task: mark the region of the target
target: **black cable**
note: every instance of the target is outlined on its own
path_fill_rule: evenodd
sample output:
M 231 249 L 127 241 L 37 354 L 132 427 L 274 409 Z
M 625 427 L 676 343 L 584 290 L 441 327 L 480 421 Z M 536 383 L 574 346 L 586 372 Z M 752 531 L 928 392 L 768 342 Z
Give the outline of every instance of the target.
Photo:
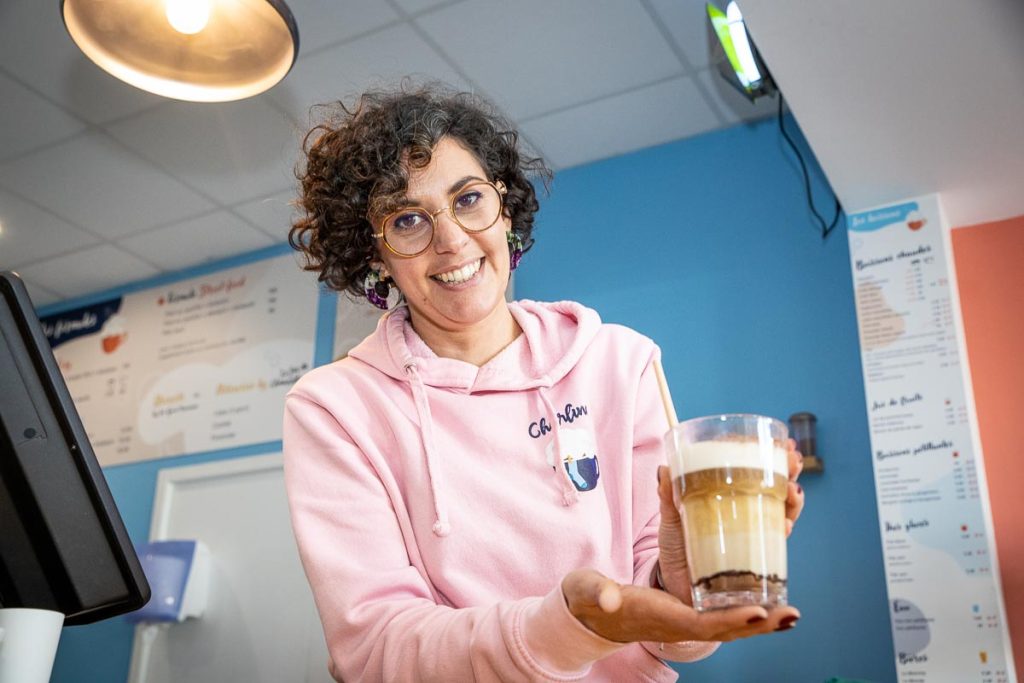
M 835 216 L 827 227 L 825 221 L 814 206 L 808 169 L 802 156 L 797 146 L 786 131 L 784 124 L 783 110 L 784 100 L 780 90 L 778 96 L 779 103 L 778 110 L 778 123 L 781 134 L 789 144 L 796 156 L 803 174 L 808 203 L 811 211 L 822 227 L 822 239 L 824 240 L 837 224 L 841 214 L 841 206 L 837 196 L 835 196 Z

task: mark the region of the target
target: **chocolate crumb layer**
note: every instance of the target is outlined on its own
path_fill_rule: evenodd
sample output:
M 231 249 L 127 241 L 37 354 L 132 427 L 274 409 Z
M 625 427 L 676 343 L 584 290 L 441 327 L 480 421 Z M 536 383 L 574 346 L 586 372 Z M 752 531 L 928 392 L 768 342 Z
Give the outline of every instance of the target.
M 727 570 L 705 577 L 701 577 L 692 585 L 700 588 L 709 593 L 741 591 L 760 591 L 766 583 L 779 587 L 786 587 L 786 579 L 781 578 L 776 574 L 763 575 L 748 571 Z

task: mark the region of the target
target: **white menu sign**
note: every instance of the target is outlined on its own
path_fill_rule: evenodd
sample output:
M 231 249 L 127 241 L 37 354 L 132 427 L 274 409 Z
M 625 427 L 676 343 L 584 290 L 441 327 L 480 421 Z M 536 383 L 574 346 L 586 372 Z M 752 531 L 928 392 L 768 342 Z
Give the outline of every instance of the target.
M 995 563 L 993 537 L 982 464 L 974 436 L 976 432 L 961 365 L 950 265 L 946 253 L 946 228 L 936 195 L 849 215 L 849 236 L 877 498 L 899 683 L 1008 683 L 1015 680 L 1007 627 Z
M 97 456 L 102 466 L 280 440 L 284 394 L 313 363 L 318 293 L 315 279 L 300 270 L 291 254 L 283 255 L 43 317 L 41 322 Z

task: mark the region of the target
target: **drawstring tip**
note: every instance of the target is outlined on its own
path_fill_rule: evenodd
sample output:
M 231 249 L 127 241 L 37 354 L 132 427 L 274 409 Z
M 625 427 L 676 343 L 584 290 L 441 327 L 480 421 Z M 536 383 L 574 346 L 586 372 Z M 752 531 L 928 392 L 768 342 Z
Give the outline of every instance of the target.
M 440 537 L 444 537 L 450 534 L 451 529 L 451 525 L 447 522 L 443 522 L 439 520 L 433 524 L 432 530 L 434 534 Z

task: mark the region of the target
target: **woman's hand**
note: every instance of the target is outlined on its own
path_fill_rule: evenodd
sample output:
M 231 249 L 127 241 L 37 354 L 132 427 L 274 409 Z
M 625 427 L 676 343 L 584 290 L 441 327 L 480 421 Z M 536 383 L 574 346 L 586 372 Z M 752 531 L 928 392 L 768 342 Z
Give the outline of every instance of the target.
M 685 538 L 679 513 L 674 501 L 668 467 L 658 467 L 658 480 L 661 518 L 659 529 L 659 560 L 661 580 L 665 590 L 618 584 L 594 570 L 576 570 L 565 577 L 562 586 L 570 611 L 592 631 L 610 640 L 624 642 L 638 641 L 675 642 L 683 640 L 728 641 L 792 627 L 799 618 L 799 611 L 789 606 L 766 610 L 758 605 L 699 613 L 693 610 L 689 576 L 685 553 Z M 787 444 L 789 478 L 786 503 L 786 535 L 790 535 L 805 503 L 802 487 L 796 482 L 802 468 L 802 456 L 790 438 Z
M 679 512 L 673 499 L 672 485 L 668 468 L 662 465 L 658 470 L 658 480 L 660 504 L 659 549 L 659 563 L 662 583 L 666 591 L 688 605 L 692 605 L 689 574 L 685 554 L 685 538 Z M 796 442 L 789 438 L 787 445 L 789 480 L 787 490 L 785 520 L 787 537 L 791 534 L 795 523 L 802 511 L 805 500 L 802 488 L 796 481 L 803 468 L 803 456 L 796 448 Z
M 659 558 L 655 566 L 655 572 L 660 572 L 661 582 L 665 590 L 688 606 L 692 606 L 691 585 L 685 551 L 685 538 L 680 513 L 674 501 L 671 478 L 668 467 L 661 465 L 658 469 L 658 487 L 660 502 L 660 522 L 658 535 L 659 547 Z M 654 576 L 651 583 L 654 585 Z
M 620 642 L 646 641 L 671 643 L 682 641 L 729 641 L 789 628 L 799 619 L 799 611 L 789 606 L 768 610 L 759 606 L 745 606 L 699 613 L 669 593 L 658 589 L 619 584 L 594 570 L 582 569 L 570 573 L 562 580 L 562 589 L 570 612 L 593 632 L 609 640 Z
M 796 482 L 803 467 L 803 456 L 796 448 L 796 441 L 788 438 L 787 448 L 788 456 L 789 479 L 786 503 L 786 532 L 787 538 L 792 532 L 793 526 L 801 513 L 805 502 L 804 494 L 801 486 Z

